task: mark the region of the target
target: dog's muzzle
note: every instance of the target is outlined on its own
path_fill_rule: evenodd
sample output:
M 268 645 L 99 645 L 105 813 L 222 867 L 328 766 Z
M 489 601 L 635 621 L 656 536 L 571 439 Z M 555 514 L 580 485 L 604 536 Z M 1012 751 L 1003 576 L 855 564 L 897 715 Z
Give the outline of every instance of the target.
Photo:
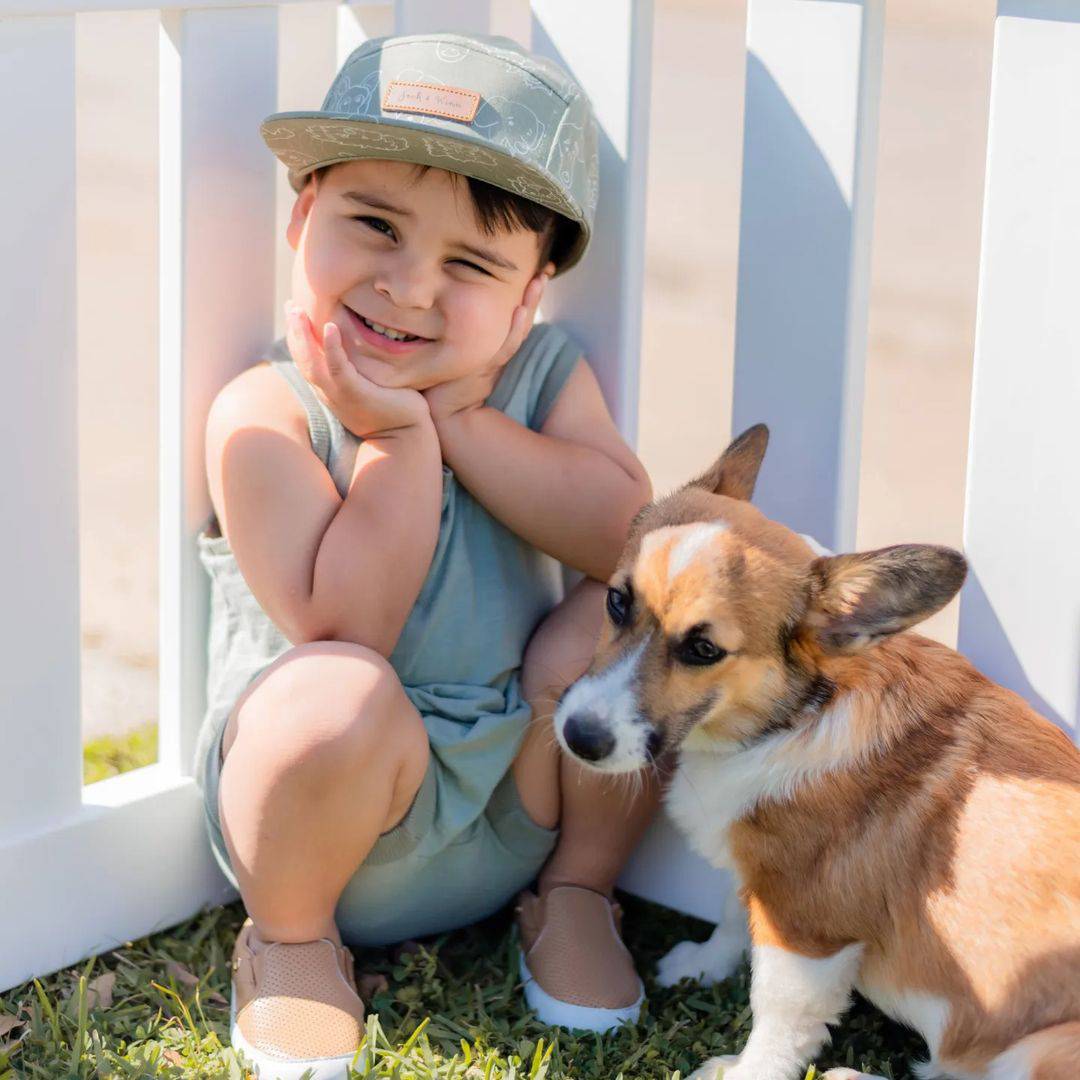
M 569 717 L 563 727 L 563 738 L 569 750 L 587 762 L 598 762 L 609 756 L 614 748 L 616 741 L 614 735 L 604 723 L 589 713 L 579 713 Z
M 663 736 L 639 711 L 635 673 L 644 647 L 639 646 L 604 670 L 587 674 L 566 690 L 554 715 L 554 732 L 563 748 L 593 768 L 603 772 L 620 773 L 635 771 L 648 765 L 655 757 L 663 743 Z

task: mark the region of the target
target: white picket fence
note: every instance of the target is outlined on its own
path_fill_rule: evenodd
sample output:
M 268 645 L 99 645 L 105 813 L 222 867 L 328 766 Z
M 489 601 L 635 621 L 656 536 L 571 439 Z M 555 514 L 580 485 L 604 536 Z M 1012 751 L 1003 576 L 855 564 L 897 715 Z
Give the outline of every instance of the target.
M 203 704 L 206 594 L 192 539 L 209 510 L 202 459 L 202 424 L 214 392 L 274 336 L 275 164 L 256 134 L 259 121 L 277 108 L 279 31 L 288 9 L 325 22 L 325 49 L 311 59 L 314 85 L 327 86 L 337 61 L 371 32 L 452 28 L 507 33 L 569 66 L 590 93 L 602 124 L 602 198 L 595 244 L 585 264 L 551 289 L 546 315 L 568 322 L 588 350 L 622 430 L 632 439 L 636 419 L 652 17 L 651 0 L 490 0 L 399 0 L 395 7 L 302 0 L 270 5 L 236 0 L 0 0 L 0 193 L 6 213 L 0 306 L 4 321 L 6 411 L 0 429 L 6 513 L 0 544 L 6 616 L 0 634 L 4 782 L 0 787 L 0 989 L 175 922 L 231 896 L 210 857 L 190 761 Z M 973 572 L 962 603 L 960 647 L 981 667 L 1075 734 L 1080 722 L 1080 322 L 1074 315 L 1080 290 L 1080 0 L 1000 0 L 996 32 L 965 537 Z M 766 511 L 838 548 L 854 546 L 884 0 L 749 0 L 743 181 L 736 347 L 735 430 L 764 419 L 775 441 L 758 500 Z M 160 190 L 160 757 L 159 764 L 87 787 L 81 785 L 76 399 L 75 18 L 78 13 L 123 9 L 159 12 Z M 691 858 L 660 823 L 625 876 L 628 887 L 704 916 L 719 913 L 725 885 Z

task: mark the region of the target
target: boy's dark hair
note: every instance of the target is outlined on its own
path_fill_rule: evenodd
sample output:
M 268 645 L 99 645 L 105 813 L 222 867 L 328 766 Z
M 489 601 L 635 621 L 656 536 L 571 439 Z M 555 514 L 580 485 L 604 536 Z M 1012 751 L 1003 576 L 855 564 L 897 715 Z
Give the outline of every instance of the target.
M 579 227 L 576 223 L 537 203 L 473 177 L 451 172 L 452 180 L 465 179 L 480 228 L 487 235 L 506 230 L 524 229 L 536 233 L 540 238 L 539 267 L 550 261 L 559 266 L 574 243 Z M 314 170 L 309 176 L 320 179 L 335 165 L 326 165 Z M 431 166 L 416 163 L 417 178 L 426 173 Z

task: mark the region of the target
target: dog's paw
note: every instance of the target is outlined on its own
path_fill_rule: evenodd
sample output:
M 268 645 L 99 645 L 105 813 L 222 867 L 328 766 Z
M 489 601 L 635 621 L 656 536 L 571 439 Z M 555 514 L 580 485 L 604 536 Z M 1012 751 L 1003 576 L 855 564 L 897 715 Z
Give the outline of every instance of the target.
M 730 1075 L 727 1071 L 736 1066 L 740 1060 L 737 1056 L 723 1056 L 710 1059 L 686 1079 L 689 1080 L 725 1080 L 726 1075 Z
M 822 1076 L 821 1080 L 883 1080 L 885 1079 L 876 1075 L 868 1074 L 849 1068 L 844 1067 L 831 1069 Z
M 699 943 L 691 941 L 683 941 L 675 946 L 658 961 L 656 980 L 663 987 L 675 986 L 681 979 L 686 978 L 707 984 L 711 981 L 708 977 L 708 948 L 709 942 Z
M 734 971 L 742 957 L 744 949 L 742 940 L 731 937 L 714 936 L 704 943 L 685 941 L 675 946 L 657 963 L 657 983 L 664 987 L 671 987 L 685 977 L 707 986 L 729 977 Z

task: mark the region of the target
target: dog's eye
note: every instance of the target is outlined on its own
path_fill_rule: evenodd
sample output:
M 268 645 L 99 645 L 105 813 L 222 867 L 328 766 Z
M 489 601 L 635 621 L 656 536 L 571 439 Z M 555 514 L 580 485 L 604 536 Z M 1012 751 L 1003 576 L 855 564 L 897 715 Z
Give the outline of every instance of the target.
M 624 626 L 629 618 L 632 601 L 629 589 L 625 591 L 615 588 L 609 588 L 607 594 L 607 611 L 613 623 L 618 626 Z
M 704 666 L 717 663 L 727 655 L 726 651 L 706 638 L 700 637 L 687 639 L 679 648 L 679 659 L 686 664 Z

